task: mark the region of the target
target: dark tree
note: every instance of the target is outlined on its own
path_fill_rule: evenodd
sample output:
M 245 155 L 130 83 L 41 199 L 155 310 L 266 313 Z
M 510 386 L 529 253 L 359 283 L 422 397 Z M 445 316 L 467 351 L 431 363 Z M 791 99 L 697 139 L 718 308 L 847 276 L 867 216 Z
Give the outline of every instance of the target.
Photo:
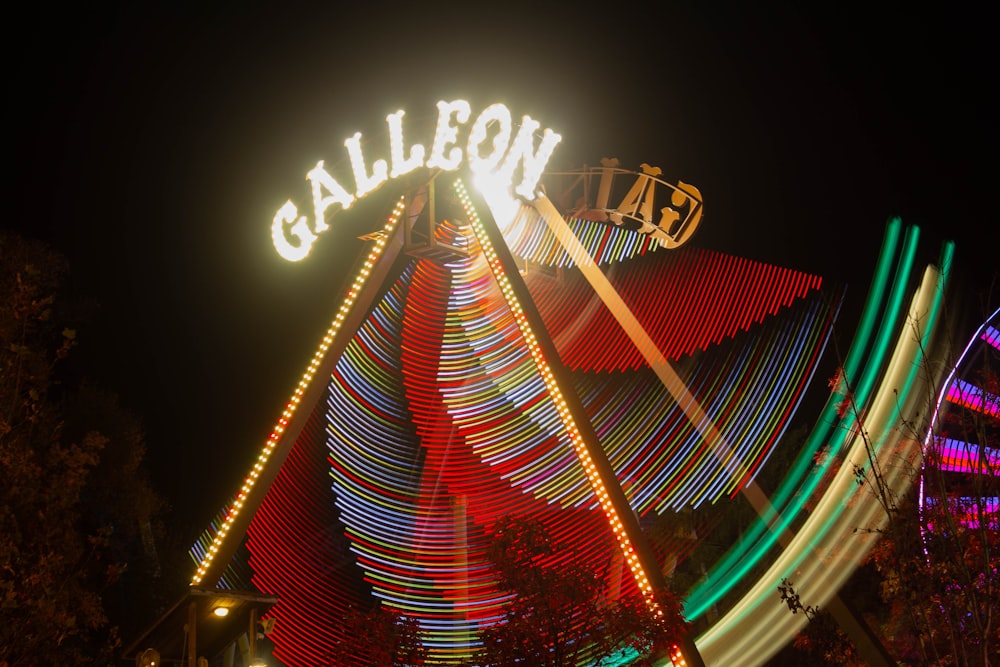
M 507 517 L 495 526 L 490 555 L 501 586 L 511 594 L 501 622 L 480 632 L 482 646 L 475 664 L 503 667 L 510 665 L 528 665 L 557 667 L 582 664 L 596 664 L 630 649 L 636 657 L 634 665 L 646 664 L 656 655 L 663 655 L 675 645 L 687 630 L 681 611 L 679 597 L 668 591 L 661 591 L 652 602 L 637 595 L 611 600 L 605 590 L 603 573 L 586 569 L 575 556 L 571 546 L 554 543 L 544 525 L 536 519 Z
M 359 665 L 370 665 L 374 667 L 418 667 L 425 663 L 426 653 L 422 643 L 420 627 L 416 620 L 401 615 L 379 605 L 367 611 L 349 610 L 344 619 L 344 637 L 335 647 L 328 663 L 329 667 L 355 667 Z
M 961 401 L 927 406 L 919 423 L 901 418 L 899 429 L 920 446 L 915 466 L 903 458 L 880 460 L 868 438 L 862 411 L 847 391 L 843 409 L 854 419 L 868 449 L 870 466 L 854 468 L 856 481 L 886 513 L 884 527 L 855 529 L 877 532 L 879 539 L 847 589 L 877 590 L 878 596 L 869 596 L 865 614 L 890 654 L 902 664 L 984 666 L 1000 664 L 1000 514 L 995 500 L 1000 494 L 1000 469 L 997 464 L 1000 447 L 1000 355 L 994 346 L 982 345 L 980 353 L 967 363 L 966 394 Z M 795 643 L 797 647 L 826 657 L 827 664 L 847 664 L 842 654 L 828 650 L 830 634 L 815 620 Z M 956 368 L 956 345 L 940 347 L 921 360 L 923 375 L 931 383 Z M 913 484 L 899 494 L 885 481 L 885 472 L 892 466 L 906 465 Z M 783 602 L 807 611 L 789 589 L 779 589 Z M 931 430 L 927 415 L 936 416 Z M 810 617 L 822 622 L 820 613 Z M 938 390 L 927 392 L 936 399 Z M 872 579 L 859 585 L 859 578 Z
M 137 422 L 108 397 L 93 391 L 79 393 L 59 381 L 58 370 L 76 343 L 76 331 L 60 323 L 58 292 L 67 267 L 63 258 L 43 244 L 0 231 L 0 499 L 0 665 L 6 667 L 61 664 L 77 665 L 109 660 L 119 642 L 117 627 L 109 618 L 105 599 L 142 548 L 144 535 L 150 548 L 154 521 L 162 506 L 142 475 L 142 434 Z M 94 422 L 102 414 L 103 432 Z

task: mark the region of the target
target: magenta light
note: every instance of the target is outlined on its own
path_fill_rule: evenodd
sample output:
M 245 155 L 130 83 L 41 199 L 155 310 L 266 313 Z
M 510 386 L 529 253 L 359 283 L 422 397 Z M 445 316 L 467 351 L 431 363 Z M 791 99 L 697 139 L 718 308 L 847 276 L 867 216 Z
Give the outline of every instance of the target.
M 980 498 L 964 497 L 951 499 L 953 505 L 948 512 L 954 517 L 957 523 L 969 529 L 978 529 L 980 525 L 980 517 L 984 518 L 988 527 L 995 527 L 1000 519 L 1000 498 L 994 496 Z M 928 499 L 928 506 L 932 507 L 940 501 L 936 498 Z M 934 530 L 933 522 L 929 522 L 927 526 L 930 531 Z M 982 509 L 980 516 L 979 509 L 980 505 Z
M 990 326 L 987 326 L 981 336 L 982 340 L 983 340 L 996 349 L 1000 350 L 1000 331 L 994 327 Z
M 977 445 L 954 439 L 944 439 L 939 443 L 937 467 L 942 471 L 951 472 L 991 474 L 995 476 L 1000 474 L 1000 451 L 989 448 L 981 448 Z
M 972 384 L 956 378 L 948 390 L 947 400 L 951 402 L 987 415 L 995 417 L 1000 416 L 1000 397 L 989 393 L 982 389 Z

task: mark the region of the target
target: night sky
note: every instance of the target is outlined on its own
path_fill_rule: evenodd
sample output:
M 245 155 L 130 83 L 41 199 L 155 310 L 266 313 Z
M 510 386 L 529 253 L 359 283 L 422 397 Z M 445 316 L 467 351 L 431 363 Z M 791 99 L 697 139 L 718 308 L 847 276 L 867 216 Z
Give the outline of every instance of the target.
M 284 2 L 260 10 L 223 2 L 215 9 L 131 7 L 58 11 L 41 2 L 6 27 L 7 127 L 6 226 L 51 243 L 71 260 L 71 289 L 99 304 L 94 316 L 80 327 L 78 365 L 145 420 L 153 481 L 174 507 L 176 525 L 202 527 L 240 485 L 335 311 L 345 270 L 366 246 L 354 237 L 379 225 L 373 217 L 343 213 L 345 228 L 323 234 L 307 262 L 289 264 L 277 255 L 270 241 L 270 218 L 286 199 L 306 200 L 305 173 L 320 159 L 344 159 L 343 140 L 355 133 L 382 134 L 387 113 L 433 114 L 437 99 L 468 98 L 475 113 L 494 101 L 506 103 L 516 117 L 527 113 L 563 136 L 552 163 L 580 167 L 615 155 L 630 169 L 646 162 L 662 167 L 665 177 L 695 184 L 705 197 L 706 215 L 695 244 L 818 274 L 849 289 L 844 318 L 861 307 L 889 215 L 923 227 L 922 259 L 934 261 L 944 240 L 956 239 L 963 279 L 970 289 L 997 272 L 998 231 L 991 200 L 997 143 L 995 48 L 986 15 L 955 2 L 940 15 L 901 4 L 895 11 L 708 9 L 685 3 L 612 3 L 539 13 L 539 6 L 413 3 L 404 12 L 372 2 L 365 10 Z M 844 319 L 845 338 L 855 324 Z

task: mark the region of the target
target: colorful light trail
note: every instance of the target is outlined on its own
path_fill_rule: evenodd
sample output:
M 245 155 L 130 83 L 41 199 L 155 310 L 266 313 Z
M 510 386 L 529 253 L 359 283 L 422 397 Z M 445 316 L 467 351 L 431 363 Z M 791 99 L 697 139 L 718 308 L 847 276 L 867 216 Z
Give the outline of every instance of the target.
M 477 205 L 460 187 L 455 202 L 439 201 L 434 256 L 406 246 L 398 220 L 426 215 L 426 198 L 402 199 L 381 234 L 243 489 L 200 554 L 195 581 L 236 586 L 246 569 L 222 567 L 232 557 L 244 558 L 251 578 L 240 582 L 275 595 L 275 655 L 288 665 L 313 665 L 337 639 L 344 610 L 377 601 L 419 620 L 435 661 L 470 656 L 478 629 L 499 619 L 506 598 L 490 575 L 487 549 L 490 527 L 501 516 L 522 513 L 542 518 L 556 537 L 580 546 L 572 557 L 603 573 L 612 596 L 647 590 L 671 563 L 657 560 L 629 523 L 743 494 L 757 507 L 762 519 L 688 598 L 689 615 L 704 613 L 781 535 L 825 470 L 807 470 L 812 453 L 825 446 L 856 454 L 858 443 L 844 437 L 846 424 L 820 420 L 809 447 L 774 498 L 765 497 L 753 482 L 799 406 L 829 337 L 838 306 L 815 276 L 689 247 L 664 252 L 648 235 L 558 214 L 544 195 L 529 205 L 484 195 L 486 206 Z M 907 291 L 916 238 L 912 230 L 900 247 L 901 227 L 893 223 L 860 333 L 844 365 L 856 396 L 874 408 L 885 401 L 886 374 L 901 382 L 912 345 L 899 331 L 906 318 L 898 313 Z M 782 539 L 784 572 L 844 529 L 830 517 L 813 531 Z M 709 657 L 740 625 L 724 619 L 697 641 Z M 913 307 L 937 309 L 940 297 L 933 274 Z M 523 270 L 509 273 L 497 256 L 497 238 Z M 439 248 L 463 248 L 444 260 Z M 769 649 L 740 646 L 750 656 Z M 747 598 L 740 609 L 762 603 Z

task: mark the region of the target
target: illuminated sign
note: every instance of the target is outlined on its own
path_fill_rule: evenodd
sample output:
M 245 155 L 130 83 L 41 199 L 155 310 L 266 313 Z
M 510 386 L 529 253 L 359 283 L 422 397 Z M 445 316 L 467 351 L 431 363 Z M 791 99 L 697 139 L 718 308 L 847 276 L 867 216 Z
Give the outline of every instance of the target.
M 556 204 L 570 217 L 629 226 L 640 233 L 650 235 L 664 248 L 674 249 L 689 241 L 700 224 L 703 214 L 703 198 L 697 186 L 680 181 L 676 185 L 659 178 L 662 172 L 659 167 L 642 164 L 640 173 L 620 168 L 618 159 L 601 159 L 601 167 L 564 172 L 548 172 L 545 176 L 546 191 Z
M 318 235 L 329 229 L 327 217 L 333 215 L 338 208 L 346 210 L 358 199 L 375 190 L 390 178 L 396 178 L 421 167 L 435 168 L 447 171 L 455 171 L 465 162 L 476 178 L 489 178 L 509 185 L 513 192 L 529 201 L 535 199 L 537 183 L 555 147 L 562 137 L 546 128 L 537 147 L 534 136 L 541 124 L 525 114 L 515 135 L 511 113 L 504 104 L 494 104 L 484 109 L 469 126 L 463 152 L 461 133 L 472 116 L 470 104 L 463 100 L 437 102 L 438 122 L 429 153 L 423 144 L 405 145 L 403 130 L 404 110 L 387 115 L 389 142 L 389 159 L 378 158 L 369 165 L 364 156 L 360 131 L 344 141 L 354 176 L 354 193 L 350 192 L 329 173 L 321 160 L 305 176 L 312 186 L 313 220 L 301 214 L 295 204 L 289 200 L 275 214 L 272 224 L 272 237 L 277 252 L 286 260 L 297 261 L 307 256 Z M 514 180 L 517 174 L 521 178 L 515 186 Z

